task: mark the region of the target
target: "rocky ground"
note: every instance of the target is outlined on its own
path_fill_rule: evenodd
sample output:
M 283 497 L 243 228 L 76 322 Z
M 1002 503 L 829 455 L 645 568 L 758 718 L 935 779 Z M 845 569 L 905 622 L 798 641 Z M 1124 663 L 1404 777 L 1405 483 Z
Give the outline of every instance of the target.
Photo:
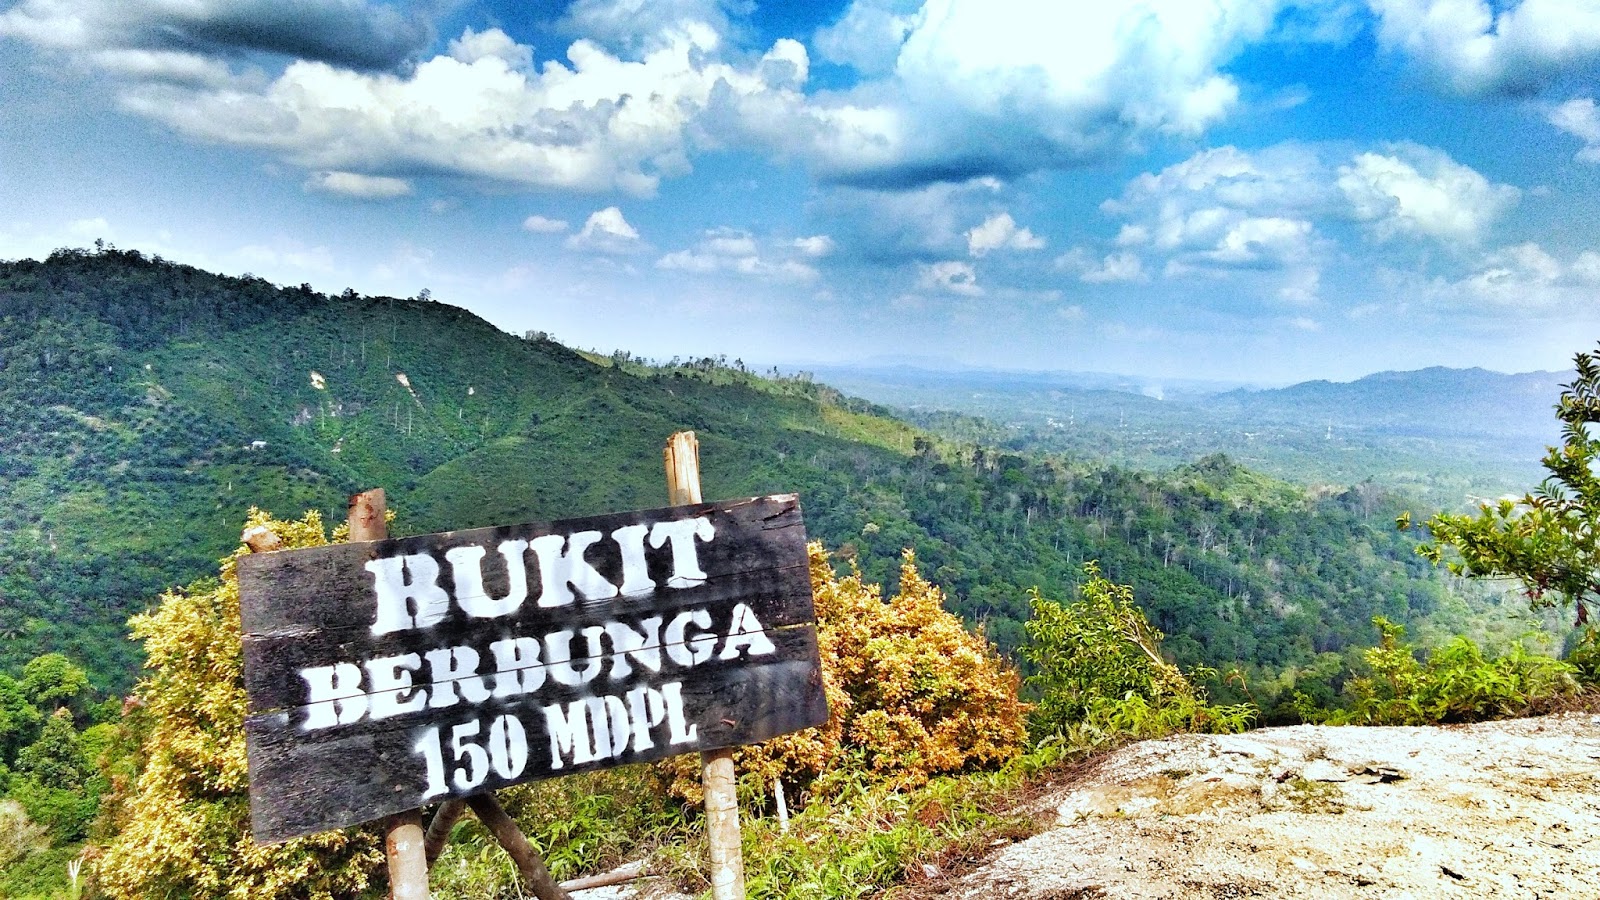
M 930 879 L 892 892 L 903 900 L 1005 898 L 1024 900 L 1211 900 L 1251 897 L 1386 900 L 1438 898 L 1600 898 L 1600 715 L 1586 712 L 1463 726 L 1429 727 L 1290 727 L 1223 736 L 1188 735 L 1134 744 L 1091 762 L 1034 803 L 1045 829 L 1030 839 L 1005 847 L 975 871 L 954 877 L 929 870 Z M 685 899 L 654 879 L 622 887 L 576 893 L 573 900 Z
M 1298 726 L 1225 736 L 1184 736 L 1135 744 L 1112 754 L 1043 800 L 1053 823 L 1039 835 L 1006 848 L 981 868 L 963 877 L 933 882 L 913 889 L 920 896 L 1054 900 L 1101 898 L 1434 898 L 1439 897 L 1600 898 L 1600 716 L 1584 713 L 1455 727 L 1387 728 Z

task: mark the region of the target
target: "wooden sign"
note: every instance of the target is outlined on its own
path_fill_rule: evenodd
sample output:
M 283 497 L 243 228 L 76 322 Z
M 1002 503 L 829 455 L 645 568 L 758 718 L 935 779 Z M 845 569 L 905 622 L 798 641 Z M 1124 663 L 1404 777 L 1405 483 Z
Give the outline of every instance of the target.
M 544 523 L 258 554 L 238 560 L 243 624 L 251 807 L 254 836 L 266 844 L 526 781 L 759 741 L 826 722 L 803 524 L 795 494 Z

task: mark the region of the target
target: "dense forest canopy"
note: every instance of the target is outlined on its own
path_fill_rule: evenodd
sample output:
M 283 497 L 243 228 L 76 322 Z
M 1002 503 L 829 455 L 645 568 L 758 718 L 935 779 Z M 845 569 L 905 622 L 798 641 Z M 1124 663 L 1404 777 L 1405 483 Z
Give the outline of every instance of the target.
M 1477 629 L 1490 638 L 1521 632 L 1478 593 L 1465 594 L 1411 553 L 1412 540 L 1389 525 L 1407 502 L 1372 483 L 1315 492 L 1262 475 L 1215 454 L 1165 472 L 1143 472 L 1078 457 L 997 450 L 926 433 L 804 377 L 761 377 L 717 359 L 654 365 L 576 352 L 537 334 L 513 337 L 461 309 L 418 298 L 331 295 L 208 273 L 131 251 L 100 248 L 0 264 L 0 415 L 8 424 L 0 459 L 0 665 L 13 670 L 44 651 L 63 650 L 78 659 L 100 689 L 123 690 L 135 672 L 137 654 L 123 624 L 162 590 L 214 570 L 253 504 L 289 517 L 311 507 L 340 517 L 346 494 L 372 486 L 388 488 L 402 534 L 598 513 L 661 505 L 660 444 L 674 430 L 698 431 L 709 498 L 798 490 L 810 530 L 871 580 L 895 583 L 902 549 L 911 548 L 950 606 L 1011 654 L 1021 643 L 1030 587 L 1066 597 L 1092 559 L 1116 582 L 1127 583 L 1179 662 L 1241 667 L 1273 693 L 1291 685 L 1322 692 L 1340 657 L 1377 640 L 1373 615 L 1405 622 L 1421 635 Z

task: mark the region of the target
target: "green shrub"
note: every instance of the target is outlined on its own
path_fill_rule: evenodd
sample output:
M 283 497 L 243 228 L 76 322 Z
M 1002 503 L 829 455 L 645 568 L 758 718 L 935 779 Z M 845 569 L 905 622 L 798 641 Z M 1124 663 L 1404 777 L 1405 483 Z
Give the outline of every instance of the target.
M 1580 633 L 1567 660 L 1576 670 L 1575 674 L 1579 681 L 1587 685 L 1600 685 L 1600 628 L 1591 625 Z
M 194 900 L 355 897 L 365 891 L 382 858 L 382 840 L 373 826 L 333 831 L 263 847 L 250 838 L 244 727 L 246 700 L 243 686 L 239 602 L 235 563 L 245 548 L 222 560 L 220 576 L 165 595 L 157 609 L 132 621 L 134 636 L 145 641 L 148 674 L 136 689 L 142 744 L 137 756 L 142 766 L 111 801 L 116 820 L 105 825 L 117 835 L 97 860 L 97 887 L 112 898 L 180 897 Z M 321 519 L 313 512 L 300 521 L 281 521 L 254 510 L 246 525 L 271 527 L 288 549 L 328 543 Z
M 999 765 L 1023 750 L 1027 707 L 1018 697 L 1018 676 L 983 635 L 969 632 L 958 617 L 945 609 L 944 591 L 921 576 L 912 551 L 904 551 L 897 592 L 888 599 L 858 571 L 837 578 L 819 541 L 808 546 L 823 681 L 832 717 L 827 724 L 738 750 L 735 757 L 745 798 L 764 799 L 774 778 L 781 778 L 793 797 L 830 795 L 859 780 L 914 787 L 934 776 Z M 675 771 L 674 791 L 694 803 L 700 800 L 698 760 L 682 756 L 667 765 Z
M 1257 713 L 1252 705 L 1216 706 L 1208 704 L 1203 689 L 1161 653 L 1162 633 L 1152 627 L 1134 601 L 1131 587 L 1114 583 L 1102 576 L 1096 563 L 1085 564 L 1086 580 L 1078 601 L 1067 606 L 1047 599 L 1034 590 L 1030 597 L 1032 616 L 1026 625 L 1028 641 L 1023 653 L 1035 671 L 1027 683 L 1039 699 L 1031 725 L 1036 736 L 1062 735 L 1072 745 L 1090 745 L 1121 737 L 1147 738 L 1185 731 L 1232 732 L 1246 730 Z M 1201 668 L 1191 674 L 1203 678 L 1216 673 Z
M 1373 621 L 1380 631 L 1380 644 L 1362 654 L 1370 673 L 1350 680 L 1345 687 L 1351 706 L 1326 718 L 1328 722 L 1382 725 L 1414 725 L 1482 721 L 1531 714 L 1543 703 L 1581 691 L 1577 676 L 1583 671 L 1578 665 L 1531 653 L 1518 642 L 1504 655 L 1490 659 L 1468 638 L 1458 637 L 1429 653 L 1426 662 L 1419 662 L 1415 648 L 1404 642 L 1405 627 L 1378 615 Z

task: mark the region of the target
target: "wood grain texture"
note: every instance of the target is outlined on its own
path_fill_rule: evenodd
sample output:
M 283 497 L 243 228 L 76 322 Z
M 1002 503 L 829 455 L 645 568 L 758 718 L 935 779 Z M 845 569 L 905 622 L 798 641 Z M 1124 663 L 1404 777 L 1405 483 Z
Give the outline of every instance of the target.
M 451 796 L 467 796 L 481 790 L 495 790 L 525 781 L 660 759 L 687 752 L 753 743 L 827 722 L 828 712 L 815 659 L 788 660 L 724 669 L 714 678 L 682 682 L 684 719 L 697 730 L 693 743 L 668 745 L 663 728 L 654 729 L 654 746 L 637 752 L 631 745 L 617 756 L 554 767 L 542 708 L 551 704 L 525 697 L 521 702 L 491 701 L 472 708 L 436 711 L 308 733 L 289 727 L 280 713 L 247 720 L 253 832 L 259 842 L 268 843 L 360 822 Z M 529 754 L 525 770 L 512 780 L 491 774 L 474 789 L 427 797 L 425 765 L 413 748 L 429 726 L 448 726 L 467 720 L 490 721 L 503 714 L 516 715 L 526 731 Z M 813 629 L 791 629 L 806 635 L 805 645 L 815 648 Z
M 262 554 L 240 559 L 240 576 L 249 714 L 247 729 L 253 826 L 257 841 L 273 842 L 541 778 L 760 741 L 826 722 L 799 499 L 781 496 Z M 683 589 L 665 586 L 673 567 L 669 546 L 646 549 L 654 593 L 553 607 L 538 607 L 538 560 L 527 553 L 529 597 L 517 610 L 498 618 L 473 618 L 456 601 L 447 550 L 464 546 L 484 546 L 484 593 L 503 597 L 509 581 L 496 549 L 500 542 L 700 518 L 713 524 L 715 537 L 696 544 L 704 582 Z M 451 595 L 450 613 L 430 626 L 373 634 L 377 602 L 368 560 L 424 552 L 440 561 L 439 585 Z M 412 685 L 383 690 L 372 673 L 386 657 L 466 647 L 478 656 L 477 666 L 452 678 L 424 664 L 405 672 Z M 512 673 L 498 673 L 490 646 L 511 637 L 572 649 L 571 663 L 537 657 Z M 337 665 L 362 675 L 359 697 L 314 704 L 307 669 Z M 614 541 L 593 544 L 584 559 L 612 584 L 622 583 L 622 552 Z M 660 638 L 642 653 L 624 651 L 605 631 L 592 652 L 583 628 L 606 627 Z M 692 615 L 697 621 L 673 642 L 662 623 Z M 531 686 L 527 693 L 493 697 L 499 679 Z M 580 748 L 609 736 L 615 739 L 590 755 Z M 493 766 L 478 761 L 491 747 L 499 754 Z M 373 718 L 384 698 L 392 701 L 383 717 Z

